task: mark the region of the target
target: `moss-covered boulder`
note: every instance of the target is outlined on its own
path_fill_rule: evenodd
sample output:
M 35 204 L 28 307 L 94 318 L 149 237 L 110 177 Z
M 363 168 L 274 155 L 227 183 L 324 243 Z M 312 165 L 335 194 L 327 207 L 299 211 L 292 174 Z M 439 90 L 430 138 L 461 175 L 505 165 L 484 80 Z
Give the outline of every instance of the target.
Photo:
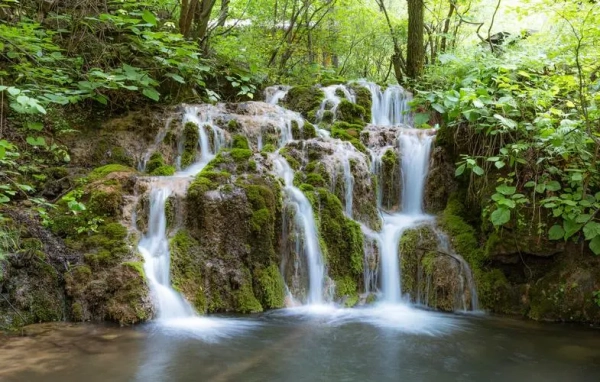
M 455 168 L 454 163 L 450 161 L 447 153 L 441 146 L 440 148 L 436 143 L 431 155 L 428 174 L 425 185 L 423 202 L 425 211 L 432 213 L 438 213 L 443 211 L 450 196 L 458 190 L 458 186 L 455 177 Z
M 421 304 L 443 311 L 468 310 L 477 309 L 477 301 L 472 301 L 476 296 L 471 271 L 462 258 L 453 252 L 449 246 L 444 246 L 442 238 L 430 224 L 406 230 L 401 237 L 399 248 L 401 270 L 402 290 L 409 295 L 412 301 Z
M 278 182 L 265 172 L 265 159 L 258 154 L 249 159 L 253 154 L 247 147 L 248 142 L 239 137 L 234 140 L 234 148 L 221 152 L 196 178 L 189 187 L 182 210 L 177 213 L 185 214 L 184 228 L 174 235 L 171 241 L 172 277 L 173 283 L 194 305 L 200 312 L 224 312 L 229 311 L 247 313 L 282 307 L 284 303 L 284 285 L 277 266 L 281 262 L 278 253 L 281 204 Z
M 367 112 L 364 107 L 343 98 L 337 107 L 335 115 L 336 120 L 349 123 L 363 126 L 370 122 L 370 113 Z
M 296 111 L 309 120 L 314 119 L 316 112 L 319 108 L 324 96 L 323 92 L 318 87 L 304 86 L 295 86 L 290 89 L 283 101 L 283 105 L 288 109 Z
M 2 237 L 0 241 L 0 294 L 4 295 L 0 300 L 0 330 L 15 330 L 24 325 L 40 322 L 58 321 L 66 319 L 64 307 L 66 303 L 63 288 L 64 261 L 71 261 L 76 258 L 76 254 L 71 253 L 61 240 L 55 237 L 43 227 L 36 218 L 22 211 L 3 209 L 3 214 L 5 218 L 1 223 L 0 233 Z

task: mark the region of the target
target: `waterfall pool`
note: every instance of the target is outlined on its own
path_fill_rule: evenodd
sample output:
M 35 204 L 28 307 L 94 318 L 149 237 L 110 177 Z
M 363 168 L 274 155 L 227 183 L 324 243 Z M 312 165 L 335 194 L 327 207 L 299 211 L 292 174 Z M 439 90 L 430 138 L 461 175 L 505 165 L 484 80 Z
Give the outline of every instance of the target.
M 600 374 L 600 334 L 598 330 L 564 324 L 546 324 L 487 316 L 443 314 L 398 306 L 394 310 L 384 306 L 370 309 L 320 309 L 280 310 L 244 318 L 200 318 L 167 326 L 161 322 L 126 328 L 88 324 L 41 324 L 25 328 L 26 337 L 0 337 L 0 381 L 58 382 L 87 381 L 443 381 L 544 381 L 596 382 Z

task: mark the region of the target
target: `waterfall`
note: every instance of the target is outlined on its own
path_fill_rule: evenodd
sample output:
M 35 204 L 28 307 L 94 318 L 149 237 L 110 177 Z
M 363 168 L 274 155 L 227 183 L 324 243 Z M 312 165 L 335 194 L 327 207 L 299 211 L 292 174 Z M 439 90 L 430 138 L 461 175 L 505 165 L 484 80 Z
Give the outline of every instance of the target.
M 150 181 L 150 207 L 147 233 L 143 236 L 138 245 L 138 249 L 144 259 L 144 269 L 153 295 L 157 304 L 158 320 L 177 319 L 193 317 L 197 314 L 189 303 L 170 285 L 170 254 L 167 234 L 165 205 L 175 186 L 181 187 L 182 182 L 184 191 L 195 175 L 200 172 L 215 155 L 216 151 L 225 144 L 225 136 L 223 131 L 212 122 L 210 110 L 201 110 L 196 107 L 186 107 L 182 123 L 193 122 L 198 126 L 199 138 L 200 157 L 198 161 L 187 168 L 169 177 L 163 177 Z M 211 136 L 207 133 L 207 129 L 211 132 Z
M 168 186 L 163 185 L 159 187 L 153 187 L 150 193 L 150 210 L 148 226 L 148 231 L 138 244 L 138 248 L 144 259 L 144 268 L 149 284 L 157 303 L 158 319 L 164 319 L 189 317 L 194 315 L 194 310 L 184 298 L 171 287 L 170 278 L 170 259 L 169 244 L 166 231 L 166 225 L 165 204 L 171 192 Z
M 360 81 L 358 83 L 370 90 L 372 98 L 372 118 L 371 123 L 379 126 L 410 125 L 412 120 L 410 113 L 410 108 L 409 103 L 412 98 L 411 94 L 401 87 L 397 85 L 388 86 L 383 92 L 380 86 L 372 82 Z
M 302 246 L 297 249 L 304 255 L 308 262 L 309 280 L 309 288 L 307 302 L 310 304 L 322 304 L 324 300 L 323 295 L 325 280 L 325 268 L 319 242 L 319 239 L 312 207 L 309 201 L 300 189 L 296 188 L 293 184 L 294 172 L 284 158 L 276 154 L 273 158 L 276 172 L 284 181 L 285 186 L 284 191 L 286 195 L 286 202 L 288 206 L 294 210 L 294 219 L 297 229 L 300 230 L 303 241 L 297 241 L 298 245 Z
M 265 89 L 265 103 L 277 105 L 287 94 L 290 88 L 289 86 L 283 85 L 279 85 L 275 86 L 270 86 Z
M 319 109 L 316 114 L 316 117 L 318 122 L 322 121 L 326 111 L 330 112 L 335 116 L 338 107 L 342 100 L 342 99 L 337 93 L 338 91 L 342 92 L 345 98 L 350 102 L 355 103 L 356 99 L 353 93 L 344 85 L 333 85 L 321 88 L 325 96 L 322 101 Z
M 423 213 L 423 194 L 429 166 L 429 160 L 431 144 L 434 136 L 418 131 L 405 130 L 407 131 L 401 131 L 399 137 L 401 158 L 402 192 L 402 213 L 409 215 L 419 215 Z
M 378 207 L 382 215 L 383 223 L 383 228 L 379 235 L 381 271 L 381 288 L 383 295 L 383 301 L 390 303 L 400 303 L 402 295 L 399 244 L 400 239 L 404 231 L 424 221 L 431 220 L 430 216 L 424 215 L 422 207 L 425 181 L 427 176 L 431 143 L 434 139 L 431 135 L 415 129 L 397 129 L 398 148 L 401 156 L 400 179 L 402 179 L 402 210 L 394 214 L 384 213 L 381 208 L 381 186 L 379 186 L 377 198 Z M 398 86 L 390 86 L 383 93 L 377 84 L 362 82 L 363 86 L 367 87 L 372 95 L 372 123 L 381 126 L 389 126 L 407 123 L 412 118 L 408 115 L 410 95 Z M 372 172 L 378 174 L 381 170 L 381 158 L 385 151 L 380 148 L 370 148 Z

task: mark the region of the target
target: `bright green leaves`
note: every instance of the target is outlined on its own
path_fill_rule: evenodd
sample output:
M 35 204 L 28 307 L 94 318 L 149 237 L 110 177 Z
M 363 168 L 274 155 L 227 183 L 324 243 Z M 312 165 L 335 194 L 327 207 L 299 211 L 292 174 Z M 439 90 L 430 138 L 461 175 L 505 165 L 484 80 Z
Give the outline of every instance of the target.
M 148 10 L 144 10 L 142 14 L 142 19 L 147 23 L 153 26 L 156 26 L 157 24 L 157 20 L 154 14 Z
M 143 89 L 143 94 L 147 97 L 155 101 L 158 101 L 160 97 L 160 94 L 154 89 L 149 87 Z
M 36 137 L 28 136 L 26 139 L 27 143 L 33 146 L 46 146 L 46 142 L 44 138 L 42 137 Z
M 511 215 L 510 209 L 504 207 L 500 207 L 493 212 L 490 217 L 490 220 L 494 226 L 501 226 L 505 224 L 510 221 Z
M 548 232 L 548 235 L 551 240 L 559 240 L 564 238 L 565 234 L 565 232 L 562 226 L 557 224 L 557 225 L 552 226 Z

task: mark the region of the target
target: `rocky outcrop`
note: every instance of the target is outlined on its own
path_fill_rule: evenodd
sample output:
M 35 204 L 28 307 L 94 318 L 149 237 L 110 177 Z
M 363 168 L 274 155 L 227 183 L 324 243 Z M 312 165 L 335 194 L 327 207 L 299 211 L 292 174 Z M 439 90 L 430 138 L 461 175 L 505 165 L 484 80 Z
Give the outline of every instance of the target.
M 435 227 L 428 223 L 420 227 L 408 229 L 402 235 L 399 246 L 402 287 L 404 292 L 408 294 L 412 302 L 425 305 L 436 309 L 446 311 L 469 310 L 477 309 L 477 297 L 470 269 L 461 257 L 453 252 L 450 246 L 446 245 L 444 236 L 435 231 Z

